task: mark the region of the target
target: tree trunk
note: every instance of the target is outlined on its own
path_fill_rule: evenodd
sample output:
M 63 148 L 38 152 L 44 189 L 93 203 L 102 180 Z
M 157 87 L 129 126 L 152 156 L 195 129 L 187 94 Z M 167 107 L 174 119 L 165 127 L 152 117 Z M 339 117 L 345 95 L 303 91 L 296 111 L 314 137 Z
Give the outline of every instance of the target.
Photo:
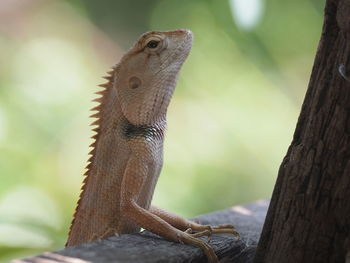
M 308 89 L 292 142 L 281 165 L 270 205 L 255 258 L 255 263 L 266 262 L 270 263 L 301 262 L 345 262 L 346 256 L 350 249 L 350 117 L 350 0 L 326 0 L 325 19 L 322 33 Z

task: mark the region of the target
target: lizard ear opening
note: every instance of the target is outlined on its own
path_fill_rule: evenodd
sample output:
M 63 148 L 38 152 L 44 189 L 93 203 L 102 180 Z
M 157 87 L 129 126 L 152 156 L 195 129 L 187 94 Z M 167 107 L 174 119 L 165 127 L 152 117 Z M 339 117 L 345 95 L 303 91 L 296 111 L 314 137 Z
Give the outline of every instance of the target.
M 141 87 L 142 83 L 141 79 L 135 76 L 132 76 L 129 80 L 129 86 L 131 89 L 135 89 Z

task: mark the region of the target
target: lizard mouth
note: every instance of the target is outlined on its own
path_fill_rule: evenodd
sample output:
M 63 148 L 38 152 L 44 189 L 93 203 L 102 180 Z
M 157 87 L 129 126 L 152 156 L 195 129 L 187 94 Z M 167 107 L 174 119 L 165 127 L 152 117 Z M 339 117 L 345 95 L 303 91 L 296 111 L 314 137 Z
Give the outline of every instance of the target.
M 193 37 L 192 32 L 188 30 L 181 29 L 179 30 L 173 31 L 175 35 L 176 34 L 180 34 L 184 36 L 184 37 L 183 41 L 179 44 L 173 52 L 167 56 L 161 64 L 159 70 L 155 73 L 158 73 L 166 69 L 173 64 L 171 63 L 176 60 L 181 61 L 185 61 L 185 60 L 189 54 L 190 51 L 192 46 L 192 41 Z

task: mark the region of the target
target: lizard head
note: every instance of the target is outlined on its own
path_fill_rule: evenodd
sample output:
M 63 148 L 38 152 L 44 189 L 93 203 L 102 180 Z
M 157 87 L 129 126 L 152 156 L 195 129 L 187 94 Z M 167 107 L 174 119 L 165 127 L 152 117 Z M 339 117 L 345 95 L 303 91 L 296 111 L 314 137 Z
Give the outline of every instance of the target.
M 149 32 L 142 35 L 131 49 L 125 54 L 116 68 L 116 72 L 113 85 L 117 92 L 117 96 L 120 103 L 123 114 L 129 122 L 135 125 L 151 125 L 165 119 L 166 112 L 172 95 L 175 88 L 178 75 L 181 67 L 189 54 L 192 44 L 192 33 L 188 30 L 176 30 L 174 31 L 154 32 Z

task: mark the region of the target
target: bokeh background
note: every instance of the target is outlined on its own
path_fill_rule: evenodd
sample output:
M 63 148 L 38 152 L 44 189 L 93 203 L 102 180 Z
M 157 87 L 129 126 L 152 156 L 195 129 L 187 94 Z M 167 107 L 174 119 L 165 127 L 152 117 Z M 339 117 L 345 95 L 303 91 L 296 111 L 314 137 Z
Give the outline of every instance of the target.
M 95 104 L 91 102 L 105 72 L 118 61 L 125 50 L 145 31 L 187 28 L 193 30 L 195 38 L 192 52 L 183 68 L 175 94 L 168 113 L 168 129 L 165 145 L 165 165 L 155 193 L 154 204 L 185 216 L 190 217 L 271 196 L 279 165 L 290 143 L 310 74 L 322 26 L 324 0 L 148 0 L 143 1 L 103 0 L 0 0 L 0 240 L 0 262 L 63 247 L 78 196 L 90 145 L 89 110 Z

